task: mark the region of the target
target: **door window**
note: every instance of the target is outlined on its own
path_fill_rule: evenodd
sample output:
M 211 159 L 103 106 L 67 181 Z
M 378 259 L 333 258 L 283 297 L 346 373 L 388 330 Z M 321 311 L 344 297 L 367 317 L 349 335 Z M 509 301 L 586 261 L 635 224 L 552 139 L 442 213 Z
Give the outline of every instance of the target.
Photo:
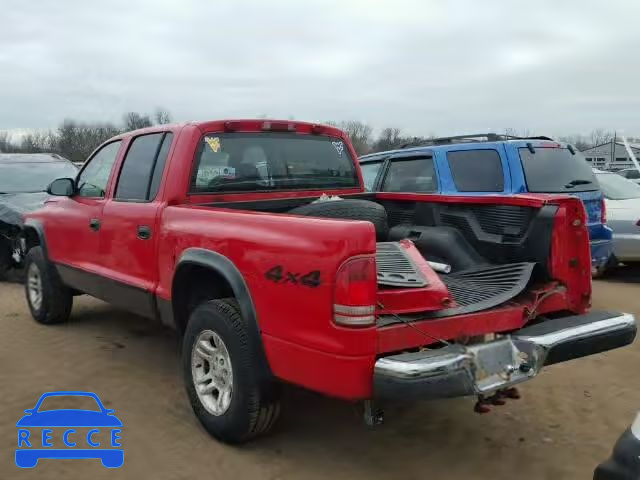
M 500 156 L 496 150 L 488 149 L 479 149 L 477 150 L 471 150 L 451 151 L 447 153 L 447 158 L 456 189 L 461 192 L 500 192 L 504 190 L 504 176 Z
M 377 177 L 380 168 L 382 164 L 382 161 L 375 162 L 371 162 L 361 163 L 360 165 L 363 177 L 364 185 L 366 191 L 372 191 L 375 185 L 375 181 Z
M 101 148 L 92 158 L 88 160 L 86 165 L 79 175 L 77 183 L 77 195 L 83 197 L 104 198 L 106 191 L 107 184 L 121 144 L 120 140 L 109 143 Z

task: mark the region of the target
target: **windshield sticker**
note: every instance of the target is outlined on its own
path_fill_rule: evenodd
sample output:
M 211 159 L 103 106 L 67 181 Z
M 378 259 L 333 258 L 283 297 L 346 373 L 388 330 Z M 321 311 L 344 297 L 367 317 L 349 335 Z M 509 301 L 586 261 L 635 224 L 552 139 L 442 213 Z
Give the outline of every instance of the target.
M 207 176 L 211 178 L 219 177 L 230 178 L 235 178 L 235 168 L 224 166 L 226 167 L 210 167 L 206 169 Z
M 214 138 L 209 137 L 205 137 L 206 142 L 214 153 L 218 153 L 220 151 L 221 145 L 220 141 L 218 137 L 212 137 Z
M 338 153 L 339 156 L 342 156 L 344 149 L 344 145 L 342 141 L 333 141 L 332 144 Z

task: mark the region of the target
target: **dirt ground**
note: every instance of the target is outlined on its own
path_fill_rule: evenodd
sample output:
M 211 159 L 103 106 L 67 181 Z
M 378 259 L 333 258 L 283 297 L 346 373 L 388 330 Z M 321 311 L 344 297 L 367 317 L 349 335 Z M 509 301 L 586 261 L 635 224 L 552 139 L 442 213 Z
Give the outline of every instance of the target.
M 524 397 L 483 416 L 473 413 L 471 398 L 386 408 L 386 424 L 367 430 L 353 406 L 294 388 L 286 388 L 282 417 L 273 435 L 242 447 L 230 447 L 216 442 L 201 429 L 190 409 L 179 375 L 177 337 L 170 331 L 87 297 L 77 298 L 70 323 L 53 327 L 38 326 L 29 316 L 21 284 L 0 283 L 0 478 L 77 479 L 83 478 L 226 479 L 385 479 L 398 478 L 471 479 L 589 479 L 596 464 L 607 456 L 615 440 L 640 408 L 640 344 L 567 364 L 554 366 L 521 388 Z M 42 393 L 54 390 L 83 390 L 96 392 L 107 406 L 114 409 L 124 425 L 122 435 L 126 461 L 121 469 L 105 469 L 98 460 L 41 460 L 34 469 L 18 469 L 13 460 L 18 437 L 15 424 L 26 408 L 32 408 Z M 629 311 L 640 317 L 640 271 L 621 270 L 610 279 L 595 282 L 594 307 Z

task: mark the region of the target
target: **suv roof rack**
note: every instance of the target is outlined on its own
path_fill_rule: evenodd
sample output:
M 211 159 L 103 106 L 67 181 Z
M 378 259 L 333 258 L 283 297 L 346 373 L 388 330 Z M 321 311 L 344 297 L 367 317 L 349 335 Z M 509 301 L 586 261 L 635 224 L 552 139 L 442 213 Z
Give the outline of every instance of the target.
M 546 140 L 553 141 L 552 138 L 545 136 L 531 136 L 523 137 L 503 134 L 491 133 L 482 133 L 478 134 L 470 134 L 435 138 L 425 141 L 415 142 L 410 142 L 402 145 L 400 148 L 405 148 L 421 146 L 440 145 L 460 143 L 490 142 L 512 140 Z

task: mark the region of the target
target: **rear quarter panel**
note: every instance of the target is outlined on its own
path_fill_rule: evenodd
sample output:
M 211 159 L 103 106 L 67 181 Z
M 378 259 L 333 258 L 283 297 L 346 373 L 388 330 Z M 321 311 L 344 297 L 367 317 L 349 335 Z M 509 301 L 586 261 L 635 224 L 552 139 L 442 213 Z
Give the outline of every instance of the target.
M 375 328 L 356 329 L 340 328 L 332 322 L 333 291 L 336 271 L 345 260 L 355 254 L 375 254 L 375 234 L 371 223 L 311 218 L 195 206 L 166 207 L 161 220 L 159 259 L 160 282 L 157 295 L 169 300 L 171 294 L 171 286 L 176 264 L 184 250 L 190 247 L 209 249 L 223 255 L 233 262 L 245 279 L 255 307 L 262 334 L 306 348 L 344 356 L 375 355 Z M 286 280 L 288 271 L 298 277 L 313 271 L 320 271 L 320 285 L 313 287 Z M 275 266 L 282 266 L 284 281 L 276 282 L 265 275 Z

